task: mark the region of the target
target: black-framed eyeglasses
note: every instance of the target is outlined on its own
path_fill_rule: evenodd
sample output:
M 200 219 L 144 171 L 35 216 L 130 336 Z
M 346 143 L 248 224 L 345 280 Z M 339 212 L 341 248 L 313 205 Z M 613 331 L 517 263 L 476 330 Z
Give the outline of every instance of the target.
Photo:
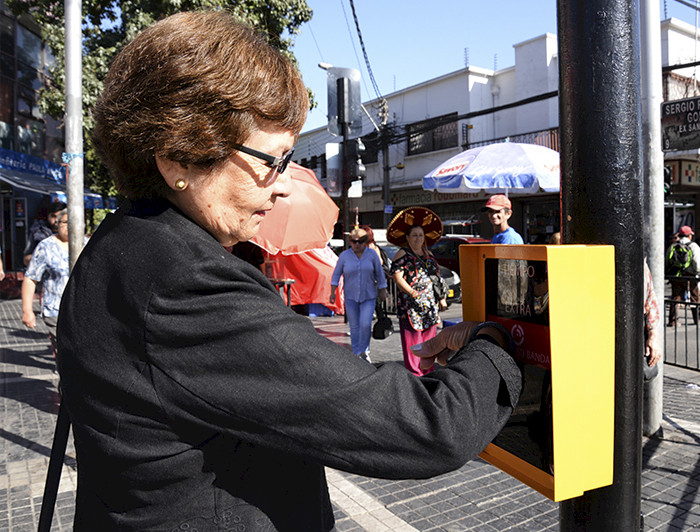
M 275 169 L 275 175 L 282 174 L 286 169 L 294 152 L 294 147 L 281 157 L 277 157 L 242 145 L 233 145 L 237 150 L 257 158 L 263 161 L 271 168 Z

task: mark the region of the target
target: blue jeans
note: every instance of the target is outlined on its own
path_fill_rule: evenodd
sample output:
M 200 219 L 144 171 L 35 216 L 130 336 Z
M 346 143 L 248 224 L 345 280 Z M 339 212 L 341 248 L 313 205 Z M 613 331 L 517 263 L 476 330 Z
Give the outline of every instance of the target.
M 371 334 L 372 319 L 375 307 L 376 299 L 370 299 L 360 302 L 345 299 L 345 307 L 350 328 L 352 350 L 355 355 L 361 355 L 362 353 L 369 352 L 369 346 Z

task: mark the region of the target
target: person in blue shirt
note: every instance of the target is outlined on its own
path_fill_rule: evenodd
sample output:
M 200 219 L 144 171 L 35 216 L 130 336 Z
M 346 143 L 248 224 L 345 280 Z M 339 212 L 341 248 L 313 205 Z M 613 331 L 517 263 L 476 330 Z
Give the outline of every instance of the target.
M 346 250 L 341 253 L 331 278 L 331 290 L 330 303 L 335 305 L 336 291 L 342 275 L 344 279 L 344 286 L 345 308 L 350 328 L 352 350 L 354 354 L 369 362 L 369 346 L 371 334 L 371 327 L 377 296 L 382 300 L 386 300 L 386 293 L 387 281 L 378 255 L 373 249 L 367 249 L 368 235 L 364 229 L 357 228 L 350 232 L 351 248 Z
M 491 240 L 491 243 L 500 244 L 524 244 L 522 236 L 509 226 L 508 221 L 512 214 L 512 204 L 506 195 L 498 194 L 490 197 L 487 201 L 486 205 L 482 208 L 482 212 L 487 212 L 489 220 L 493 227 L 494 231 L 494 235 Z

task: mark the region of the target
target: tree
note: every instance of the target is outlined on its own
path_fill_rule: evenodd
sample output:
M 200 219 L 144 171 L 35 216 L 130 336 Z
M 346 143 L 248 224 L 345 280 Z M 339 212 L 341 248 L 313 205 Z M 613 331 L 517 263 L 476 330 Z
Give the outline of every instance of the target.
M 294 60 L 291 50 L 294 36 L 298 34 L 300 26 L 311 19 L 312 13 L 305 0 L 82 0 L 83 20 L 82 24 L 83 62 L 83 105 L 85 160 L 85 184 L 92 190 L 107 196 L 116 193 L 106 169 L 98 159 L 92 146 L 90 133 L 93 127 L 92 109 L 103 87 L 103 81 L 113 58 L 122 47 L 146 27 L 163 18 L 177 12 L 205 9 L 223 9 L 264 32 L 272 45 Z M 50 70 L 51 82 L 41 91 L 39 103 L 43 112 L 60 121 L 64 118 L 65 104 L 65 61 L 64 4 L 62 0 L 8 0 L 7 4 L 16 16 L 29 15 L 41 26 L 43 38 L 55 58 L 55 64 Z

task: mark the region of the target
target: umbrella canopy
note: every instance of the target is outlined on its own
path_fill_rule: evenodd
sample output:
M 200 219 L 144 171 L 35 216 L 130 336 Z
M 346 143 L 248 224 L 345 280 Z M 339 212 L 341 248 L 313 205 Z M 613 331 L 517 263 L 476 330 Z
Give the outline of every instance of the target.
M 286 171 L 291 173 L 291 194 L 285 198 L 278 198 L 273 209 L 268 213 L 261 224 L 258 233 L 250 240 L 273 255 L 280 253 L 288 255 L 312 249 L 325 247 L 332 237 L 334 224 L 337 220 L 339 209 L 320 184 L 313 171 L 292 162 Z
M 269 257 L 267 262 L 270 266 L 270 278 L 286 278 L 295 280 L 290 292 L 292 306 L 306 304 L 321 304 L 332 310 L 337 314 L 343 314 L 344 304 L 343 277 L 341 278 L 337 297 L 334 305 L 329 303 L 331 287 L 331 278 L 339 257 L 328 247 L 313 249 L 291 255 L 280 254 Z
M 444 162 L 423 178 L 423 189 L 444 192 L 471 192 L 482 190 L 491 193 L 514 191 L 529 193 L 537 192 L 540 188 L 548 192 L 555 192 L 559 190 L 560 182 L 560 157 L 557 151 L 540 145 L 504 142 L 477 147 L 467 150 Z

